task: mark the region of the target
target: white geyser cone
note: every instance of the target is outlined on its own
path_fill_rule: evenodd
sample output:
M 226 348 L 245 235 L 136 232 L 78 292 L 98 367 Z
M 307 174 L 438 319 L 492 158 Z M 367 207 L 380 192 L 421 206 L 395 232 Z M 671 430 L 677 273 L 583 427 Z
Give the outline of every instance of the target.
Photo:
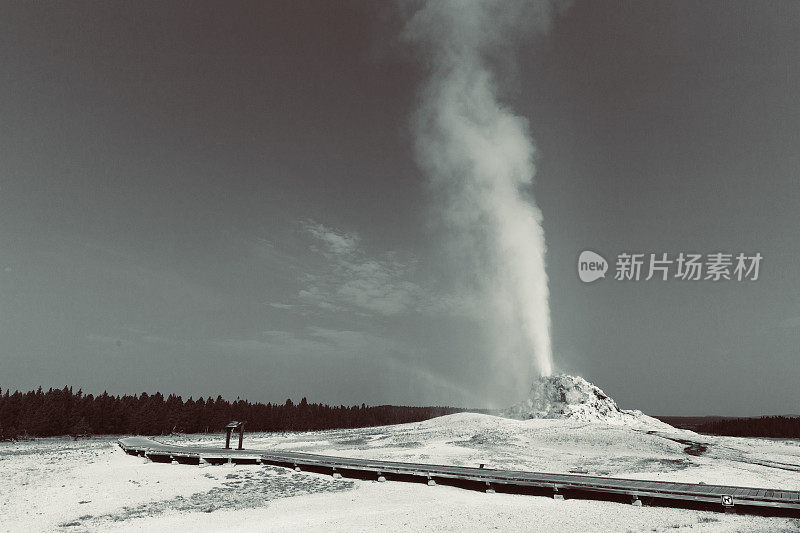
M 562 374 L 541 377 L 534 382 L 527 398 L 521 402 L 501 411 L 501 415 L 510 418 L 526 420 L 531 419 L 567 419 L 592 422 L 603 422 L 626 425 L 642 425 L 668 427 L 667 425 L 636 410 L 621 410 L 614 400 L 607 395 L 598 387 L 579 376 Z

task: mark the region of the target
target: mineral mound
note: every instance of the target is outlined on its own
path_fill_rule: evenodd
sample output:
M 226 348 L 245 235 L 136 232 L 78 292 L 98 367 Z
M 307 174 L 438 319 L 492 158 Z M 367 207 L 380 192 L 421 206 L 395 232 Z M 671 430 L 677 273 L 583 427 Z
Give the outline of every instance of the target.
M 527 398 L 521 402 L 501 411 L 501 415 L 510 418 L 525 420 L 541 418 L 550 419 L 568 419 L 593 422 L 604 422 L 628 425 L 638 425 L 643 424 L 664 427 L 665 424 L 636 410 L 621 410 L 614 400 L 607 395 L 598 387 L 581 377 L 562 374 L 560 375 L 541 377 L 534 382 Z

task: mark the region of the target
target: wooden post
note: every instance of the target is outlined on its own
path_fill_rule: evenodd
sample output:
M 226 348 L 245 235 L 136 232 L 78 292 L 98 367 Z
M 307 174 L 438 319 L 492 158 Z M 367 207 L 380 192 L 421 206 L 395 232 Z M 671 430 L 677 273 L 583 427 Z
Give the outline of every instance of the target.
M 233 428 L 226 428 L 226 440 L 225 449 L 230 449 L 230 440 L 232 429 Z
M 238 450 L 242 450 L 243 448 L 243 442 L 244 422 L 241 422 L 238 428 L 239 433 L 239 437 Z

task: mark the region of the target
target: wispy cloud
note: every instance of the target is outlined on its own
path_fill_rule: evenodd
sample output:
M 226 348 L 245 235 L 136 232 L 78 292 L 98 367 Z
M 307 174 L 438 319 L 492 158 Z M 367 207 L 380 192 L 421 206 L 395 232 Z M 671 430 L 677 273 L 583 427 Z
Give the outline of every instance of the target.
M 321 224 L 309 221 L 305 225 L 306 230 L 323 244 L 327 251 L 335 255 L 347 255 L 356 251 L 358 247 L 359 238 L 356 234 L 337 231 Z
M 463 291 L 445 291 L 431 277 L 425 278 L 419 271 L 419 260 L 414 256 L 390 250 L 372 254 L 359 234 L 329 227 L 315 221 L 300 222 L 301 235 L 305 237 L 304 252 L 312 254 L 302 259 L 282 260 L 281 264 L 292 263 L 291 269 L 299 286 L 292 296 L 266 303 L 275 310 L 306 314 L 313 311 L 336 312 L 346 311 L 363 316 L 393 317 L 411 313 L 419 313 L 434 316 L 481 317 L 479 300 L 473 294 Z M 287 255 L 272 244 L 259 248 L 269 257 Z
M 322 255 L 326 261 L 326 270 L 320 274 L 306 274 L 303 279 L 306 285 L 298 294 L 298 299 L 307 304 L 312 304 L 322 309 L 335 310 L 345 308 L 351 308 L 364 312 L 388 316 L 401 314 L 417 307 L 423 292 L 419 285 L 411 280 L 415 260 L 402 261 L 397 253 L 389 251 L 376 256 L 369 255 L 361 245 L 361 239 L 357 234 L 334 229 L 315 222 L 307 222 L 304 226 L 307 232 L 314 240 L 310 246 L 311 250 Z

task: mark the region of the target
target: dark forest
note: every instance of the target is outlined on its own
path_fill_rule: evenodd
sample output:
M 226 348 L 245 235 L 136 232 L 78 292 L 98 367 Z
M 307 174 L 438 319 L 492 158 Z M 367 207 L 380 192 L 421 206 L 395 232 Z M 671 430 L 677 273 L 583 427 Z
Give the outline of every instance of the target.
M 707 422 L 698 426 L 695 430 L 700 433 L 729 436 L 750 437 L 789 438 L 800 439 L 800 417 L 778 416 L 766 416 L 757 418 L 726 418 Z
M 445 407 L 375 406 L 334 406 L 308 403 L 304 397 L 297 405 L 289 398 L 284 404 L 254 403 L 240 399 L 230 402 L 220 397 L 183 400 L 180 396 L 170 395 L 165 398 L 161 393 L 117 396 L 110 395 L 106 392 L 100 395 L 84 394 L 80 390 L 76 393 L 69 387 L 44 391 L 40 389 L 27 392 L 0 390 L 0 439 L 34 437 L 138 434 L 143 435 L 160 435 L 178 433 L 220 432 L 228 422 L 233 420 L 246 421 L 246 430 L 272 432 L 318 430 L 363 427 L 414 422 L 463 411 L 464 409 Z

